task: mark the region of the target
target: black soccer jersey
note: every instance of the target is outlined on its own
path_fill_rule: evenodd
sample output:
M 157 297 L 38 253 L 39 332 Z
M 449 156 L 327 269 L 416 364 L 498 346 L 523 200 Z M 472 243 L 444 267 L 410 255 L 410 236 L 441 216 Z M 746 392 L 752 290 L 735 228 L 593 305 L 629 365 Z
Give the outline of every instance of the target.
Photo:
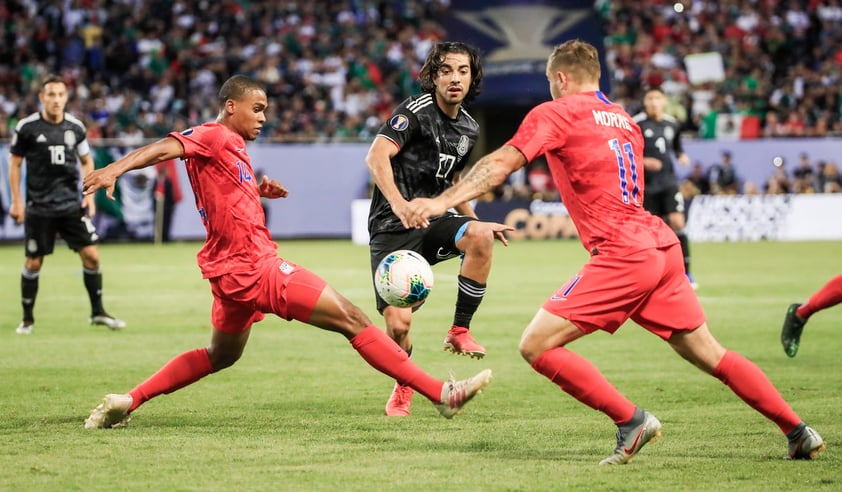
M 644 157 L 651 157 L 659 159 L 663 165 L 660 171 L 645 170 L 644 176 L 645 190 L 653 193 L 658 192 L 677 185 L 677 180 L 671 154 L 680 155 L 683 151 L 680 133 L 680 127 L 677 121 L 669 115 L 663 115 L 661 122 L 649 118 L 644 111 L 634 116 L 634 120 L 639 126 L 644 137 Z
M 440 110 L 432 93 L 426 93 L 408 98 L 394 110 L 390 118 L 381 128 L 378 134 L 394 142 L 400 150 L 391 160 L 395 183 L 405 199 L 436 197 L 451 185 L 454 177 L 464 168 L 478 136 L 478 123 L 461 107 L 457 118 L 451 119 Z M 379 232 L 405 230 L 402 224 L 392 211 L 390 205 L 378 188 L 374 188 L 369 217 L 369 231 L 372 236 Z
M 55 124 L 44 120 L 39 113 L 35 113 L 19 121 L 14 130 L 11 142 L 10 153 L 25 158 L 26 172 L 26 200 L 27 214 L 52 216 L 80 210 L 81 200 L 79 185 L 80 177 L 77 155 L 82 156 L 90 153 L 84 123 L 66 112 L 61 123 Z

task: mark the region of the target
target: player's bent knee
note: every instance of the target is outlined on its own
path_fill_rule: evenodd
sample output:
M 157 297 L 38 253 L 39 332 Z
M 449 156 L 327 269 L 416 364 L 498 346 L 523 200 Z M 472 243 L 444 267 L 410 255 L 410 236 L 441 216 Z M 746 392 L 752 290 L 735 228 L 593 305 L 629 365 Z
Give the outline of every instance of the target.
M 222 350 L 216 349 L 215 351 L 212 347 L 208 349 L 208 354 L 211 364 L 215 372 L 229 367 L 235 364 L 240 358 L 242 354 L 242 350 L 236 351 Z

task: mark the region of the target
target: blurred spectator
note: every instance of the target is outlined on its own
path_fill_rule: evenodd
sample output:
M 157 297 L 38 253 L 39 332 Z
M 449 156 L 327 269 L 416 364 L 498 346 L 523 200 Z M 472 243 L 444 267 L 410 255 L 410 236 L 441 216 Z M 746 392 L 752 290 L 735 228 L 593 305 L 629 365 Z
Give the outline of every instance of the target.
M 183 198 L 177 172 L 175 159 L 160 162 L 156 166 L 157 172 L 155 190 L 155 207 L 156 215 L 160 215 L 160 238 L 161 242 L 167 243 L 171 241 L 171 234 L 172 217 L 176 206 Z
M 701 163 L 697 161 L 692 166 L 690 173 L 686 179 L 688 181 L 694 186 L 698 194 L 706 195 L 710 194 L 711 188 L 710 181 L 703 168 Z
M 723 151 L 720 163 L 712 165 L 710 169 L 708 177 L 711 187 L 712 194 L 737 194 L 739 191 L 739 183 L 733 163 L 730 151 Z
M 842 177 L 839 172 L 836 162 L 825 162 L 821 174 L 819 177 L 819 186 L 823 193 L 838 193 L 842 192 Z
M 792 189 L 793 193 L 812 193 L 816 192 L 816 178 L 814 170 L 811 164 L 807 153 L 801 153 L 799 157 L 799 164 L 793 172 Z

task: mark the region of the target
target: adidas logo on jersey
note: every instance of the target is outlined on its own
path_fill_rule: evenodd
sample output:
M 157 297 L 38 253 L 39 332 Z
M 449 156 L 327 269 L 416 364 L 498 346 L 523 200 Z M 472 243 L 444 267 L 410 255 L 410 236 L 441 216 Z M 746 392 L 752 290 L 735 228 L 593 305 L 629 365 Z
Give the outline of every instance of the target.
M 47 138 L 42 134 L 38 134 L 40 135 L 36 138 L 36 142 L 41 143 L 47 142 Z

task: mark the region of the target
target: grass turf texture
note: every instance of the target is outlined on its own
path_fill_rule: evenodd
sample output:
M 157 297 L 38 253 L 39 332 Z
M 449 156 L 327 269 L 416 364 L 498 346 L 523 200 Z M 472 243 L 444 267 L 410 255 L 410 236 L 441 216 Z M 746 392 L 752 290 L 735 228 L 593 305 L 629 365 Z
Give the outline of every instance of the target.
M 86 432 L 81 421 L 106 392 L 125 392 L 180 352 L 208 344 L 210 292 L 193 259 L 200 244 L 102 245 L 106 308 L 130 324 L 122 333 L 87 324 L 88 306 L 77 255 L 62 247 L 45 261 L 37 303 L 35 333 L 26 337 L 13 333 L 20 319 L 19 274 L 23 260 L 22 245 L 0 245 L 0 271 L 4 282 L 0 331 L 0 490 L 567 490 L 781 490 L 842 488 L 840 407 L 842 403 L 842 305 L 817 314 L 808 323 L 797 358 L 786 358 L 778 341 L 785 308 L 800 301 L 842 270 L 839 242 L 693 244 L 694 271 L 712 330 L 722 343 L 759 364 L 801 416 L 821 433 L 829 449 L 813 462 L 785 461 L 786 441 L 775 426 L 743 404 L 725 386 L 682 361 L 667 345 L 630 322 L 613 337 L 600 332 L 573 343 L 570 348 L 591 359 L 621 391 L 662 419 L 664 439 L 646 447 L 630 465 L 600 468 L 596 462 L 613 452 L 615 427 L 606 417 L 581 405 L 527 366 L 516 351 L 521 332 L 543 300 L 577 270 L 587 255 L 576 241 L 519 242 L 497 248 L 487 296 L 473 323 L 476 338 L 489 352 L 481 362 L 444 353 L 441 342 L 450 323 L 455 299 L 457 260 L 435 266 L 436 287 L 413 323 L 414 360 L 436 377 L 445 378 L 451 368 L 460 379 L 487 367 L 494 369 L 493 383 L 453 421 L 443 420 L 423 397 L 416 396 L 411 417 L 396 420 L 381 415 L 393 382 L 367 366 L 341 336 L 271 317 L 255 326 L 243 357 L 236 365 L 173 394 L 158 397 L 137 411 L 129 428 Z M 280 253 L 320 274 L 382 325 L 373 305 L 367 248 L 340 241 L 281 241 Z

